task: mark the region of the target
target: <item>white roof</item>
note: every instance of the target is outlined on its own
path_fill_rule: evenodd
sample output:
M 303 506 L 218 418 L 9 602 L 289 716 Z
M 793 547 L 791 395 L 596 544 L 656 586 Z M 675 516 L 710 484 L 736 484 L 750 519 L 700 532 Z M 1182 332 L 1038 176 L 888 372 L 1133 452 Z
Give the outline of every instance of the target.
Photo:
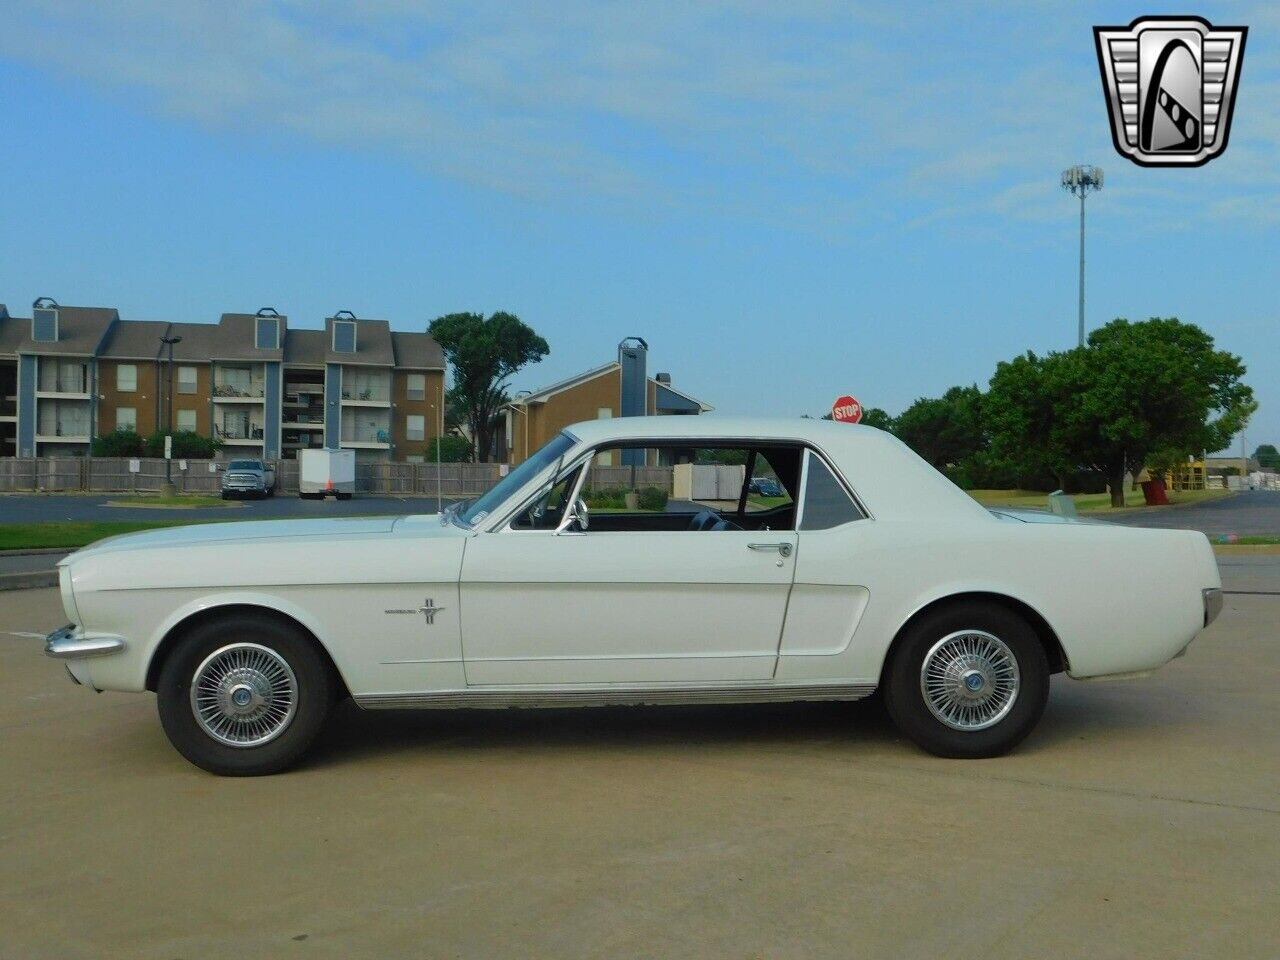
M 585 421 L 564 428 L 585 446 L 641 440 L 721 440 L 800 441 L 808 443 L 829 457 L 877 519 L 929 520 L 992 519 L 990 513 L 893 435 L 872 427 L 816 419 L 713 416 L 632 417 Z

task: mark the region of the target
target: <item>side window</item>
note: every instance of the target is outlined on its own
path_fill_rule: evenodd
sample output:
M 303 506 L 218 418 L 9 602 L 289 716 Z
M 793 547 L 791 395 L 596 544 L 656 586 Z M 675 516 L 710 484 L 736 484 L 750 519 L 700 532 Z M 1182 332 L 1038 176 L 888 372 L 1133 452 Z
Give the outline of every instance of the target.
M 855 503 L 821 458 L 808 451 L 806 457 L 807 469 L 801 516 L 800 530 L 818 530 L 829 529 L 865 517 Z
M 751 467 L 751 475 L 748 481 L 748 495 L 745 507 L 745 513 L 757 513 L 793 505 L 793 499 L 782 482 L 768 456 L 768 451 L 762 450 L 757 452 Z
M 558 529 L 581 469 L 571 472 L 544 490 L 535 501 L 511 523 L 514 530 L 553 530 Z

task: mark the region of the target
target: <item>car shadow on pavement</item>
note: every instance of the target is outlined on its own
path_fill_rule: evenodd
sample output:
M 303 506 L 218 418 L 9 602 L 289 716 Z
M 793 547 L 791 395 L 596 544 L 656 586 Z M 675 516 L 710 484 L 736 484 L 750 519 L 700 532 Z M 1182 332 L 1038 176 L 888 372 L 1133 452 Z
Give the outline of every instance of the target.
M 552 709 L 365 711 L 348 701 L 336 707 L 303 764 L 314 767 L 401 752 L 538 751 L 591 748 L 636 750 L 708 749 L 771 745 L 781 748 L 841 740 L 850 745 L 884 745 L 901 739 L 877 696 L 862 701 L 752 705 L 641 706 Z

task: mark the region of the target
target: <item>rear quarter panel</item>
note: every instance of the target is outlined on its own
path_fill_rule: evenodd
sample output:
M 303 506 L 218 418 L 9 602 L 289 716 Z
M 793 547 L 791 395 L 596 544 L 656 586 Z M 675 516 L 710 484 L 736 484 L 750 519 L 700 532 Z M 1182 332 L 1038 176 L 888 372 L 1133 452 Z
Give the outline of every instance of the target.
M 984 518 L 949 521 L 862 520 L 831 531 L 801 533 L 797 552 L 796 585 L 842 585 L 866 591 L 865 606 L 844 650 L 837 652 L 783 648 L 777 676 L 781 679 L 817 678 L 877 681 L 890 644 L 913 614 L 935 601 L 963 593 L 984 592 L 1009 596 L 1035 609 L 1055 631 L 1066 653 L 1069 673 L 1078 678 L 1152 670 L 1176 656 L 1203 626 L 1202 588 L 1220 584 L 1205 537 L 1195 532 L 1139 529 L 1099 524 L 1019 524 Z

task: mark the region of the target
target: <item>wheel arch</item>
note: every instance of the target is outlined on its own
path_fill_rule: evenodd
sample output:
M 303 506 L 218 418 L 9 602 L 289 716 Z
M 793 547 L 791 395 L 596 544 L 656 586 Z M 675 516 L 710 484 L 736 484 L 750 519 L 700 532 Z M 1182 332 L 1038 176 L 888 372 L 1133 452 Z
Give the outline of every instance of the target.
M 230 600 L 222 603 L 206 604 L 180 615 L 165 629 L 148 662 L 144 687 L 153 693 L 157 688 L 158 679 L 165 662 L 185 636 L 196 627 L 235 615 L 249 615 L 271 619 L 296 629 L 319 651 L 329 665 L 337 688 L 343 696 L 349 696 L 350 692 L 345 679 L 328 649 L 313 630 L 297 616 L 264 602 L 245 600 Z
M 910 628 L 922 618 L 944 607 L 970 602 L 986 603 L 1001 607 L 1024 619 L 1036 635 L 1044 650 L 1051 674 L 1064 672 L 1069 669 L 1069 661 L 1057 633 L 1042 614 L 1028 603 L 1012 596 L 994 591 L 973 590 L 950 594 L 930 601 L 912 613 L 896 632 L 886 654 L 881 669 L 881 686 L 885 681 L 885 673 L 888 669 L 894 649 Z

